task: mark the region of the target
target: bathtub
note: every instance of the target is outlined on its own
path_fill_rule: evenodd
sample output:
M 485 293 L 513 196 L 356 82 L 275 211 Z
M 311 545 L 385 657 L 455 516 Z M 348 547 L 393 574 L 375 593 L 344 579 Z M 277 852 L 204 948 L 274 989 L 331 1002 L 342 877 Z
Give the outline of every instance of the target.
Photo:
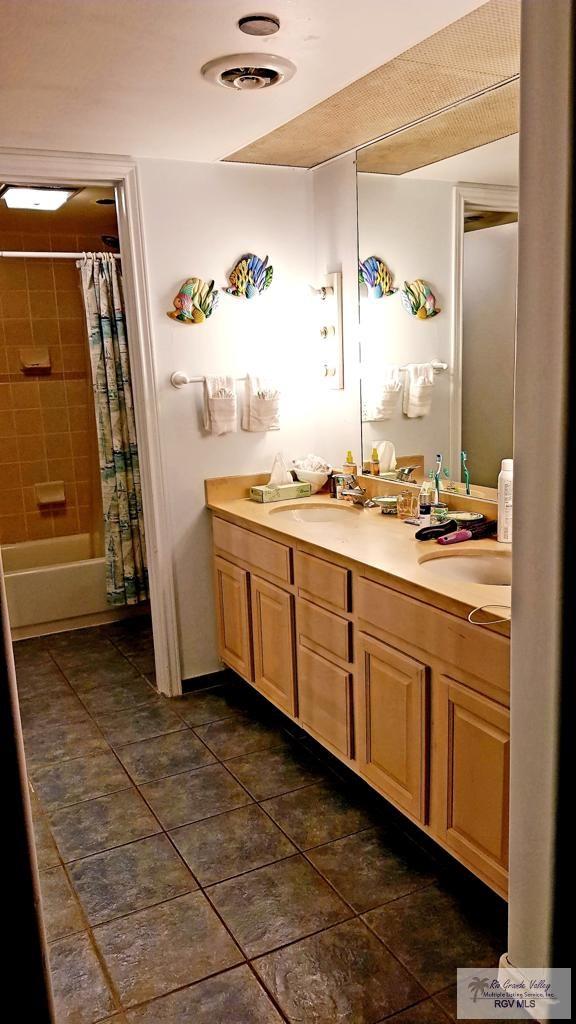
M 4 572 L 10 623 L 14 639 L 56 632 L 60 630 L 98 624 L 125 616 L 126 609 L 111 609 L 107 602 L 105 558 L 92 556 L 92 537 L 87 533 L 40 540 L 4 545 L 1 552 Z

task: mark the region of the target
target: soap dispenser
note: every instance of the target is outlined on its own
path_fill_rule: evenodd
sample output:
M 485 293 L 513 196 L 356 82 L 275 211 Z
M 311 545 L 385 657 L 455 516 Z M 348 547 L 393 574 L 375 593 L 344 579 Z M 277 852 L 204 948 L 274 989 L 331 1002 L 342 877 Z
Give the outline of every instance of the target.
M 351 450 L 347 451 L 346 459 L 343 465 L 343 470 L 345 474 L 352 476 L 357 476 L 357 464 L 355 463 L 353 455 Z

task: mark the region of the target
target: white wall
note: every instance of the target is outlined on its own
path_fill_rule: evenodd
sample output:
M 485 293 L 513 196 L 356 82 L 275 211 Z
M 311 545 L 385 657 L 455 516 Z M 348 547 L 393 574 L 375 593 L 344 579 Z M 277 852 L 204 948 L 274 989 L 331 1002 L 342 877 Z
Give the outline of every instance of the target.
M 462 448 L 466 450 L 474 483 L 495 488 L 502 458 L 512 458 L 514 399 L 518 224 L 510 223 L 464 233 L 462 297 L 463 325 L 462 358 Z M 489 411 L 485 403 L 489 395 Z
M 174 566 L 183 678 L 214 671 L 218 668 L 212 590 L 209 521 L 204 505 L 204 478 L 267 471 L 279 449 L 290 458 L 313 450 L 335 463 L 342 460 L 345 449 L 359 439 L 359 416 L 346 395 L 327 393 L 318 375 L 319 358 L 309 284 L 315 279 L 314 230 L 322 234 L 324 218 L 337 219 L 338 204 L 328 202 L 313 224 L 314 177 L 310 172 L 280 168 L 142 160 L 138 164 L 160 411 L 160 426 L 170 506 Z M 274 373 L 282 391 L 281 431 L 262 434 L 238 433 L 221 437 L 205 436 L 201 428 L 202 385 L 175 390 L 169 384 L 170 373 L 179 368 L 191 376 L 224 372 L 238 377 L 249 371 Z M 275 269 L 272 288 L 251 302 L 221 294 L 219 308 L 203 326 L 178 324 L 165 316 L 182 281 L 191 275 L 214 280 L 223 287 L 237 258 L 249 251 L 269 258 Z M 354 192 L 348 210 L 349 235 L 325 250 L 332 263 L 322 271 L 339 269 L 339 246 L 355 238 Z M 340 176 L 334 172 L 333 185 L 336 189 Z
M 453 185 L 447 182 L 408 180 L 390 176 L 360 173 L 358 177 L 358 219 L 359 253 L 362 260 L 372 255 L 380 257 L 392 272 L 395 286 L 401 287 L 404 281 L 422 278 L 430 284 L 442 311 L 438 316 L 422 321 L 406 313 L 402 307 L 399 295 L 370 302 L 361 288 L 361 334 L 363 378 L 375 383 L 380 364 L 400 364 L 438 359 L 451 364 L 451 316 L 453 247 L 452 236 L 452 205 Z M 448 460 L 450 448 L 450 376 L 446 373 L 437 375 L 431 414 L 423 419 L 409 419 L 402 414 L 400 399 L 395 415 L 388 420 L 363 424 L 365 459 L 370 456 L 373 441 L 392 440 L 398 454 L 424 454 L 426 469 L 432 468 L 436 452 L 442 452 Z M 454 475 L 459 467 L 449 467 Z

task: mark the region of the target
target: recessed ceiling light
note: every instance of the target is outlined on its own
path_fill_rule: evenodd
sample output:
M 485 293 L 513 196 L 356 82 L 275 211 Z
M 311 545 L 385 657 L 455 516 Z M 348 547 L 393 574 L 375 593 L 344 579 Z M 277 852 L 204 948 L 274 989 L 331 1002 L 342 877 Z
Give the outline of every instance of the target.
M 267 36 L 277 33 L 280 27 L 280 21 L 274 16 L 257 14 L 241 18 L 238 24 L 239 29 L 246 34 L 254 36 Z
M 36 186 L 26 187 L 6 185 L 0 192 L 0 196 L 10 209 L 22 209 L 48 211 L 56 211 L 78 190 L 74 189 L 44 187 Z

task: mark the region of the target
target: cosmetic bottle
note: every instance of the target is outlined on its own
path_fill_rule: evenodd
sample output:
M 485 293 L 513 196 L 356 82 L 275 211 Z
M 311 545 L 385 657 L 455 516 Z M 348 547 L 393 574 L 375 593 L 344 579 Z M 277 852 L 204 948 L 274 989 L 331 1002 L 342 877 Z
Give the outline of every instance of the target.
M 378 450 L 375 445 L 372 450 L 371 460 L 370 465 L 371 470 L 371 474 L 375 476 L 379 476 L 380 472 L 380 462 L 379 457 Z
M 501 471 L 498 478 L 498 519 L 497 542 L 512 544 L 513 485 L 513 459 L 503 459 L 501 465 Z

